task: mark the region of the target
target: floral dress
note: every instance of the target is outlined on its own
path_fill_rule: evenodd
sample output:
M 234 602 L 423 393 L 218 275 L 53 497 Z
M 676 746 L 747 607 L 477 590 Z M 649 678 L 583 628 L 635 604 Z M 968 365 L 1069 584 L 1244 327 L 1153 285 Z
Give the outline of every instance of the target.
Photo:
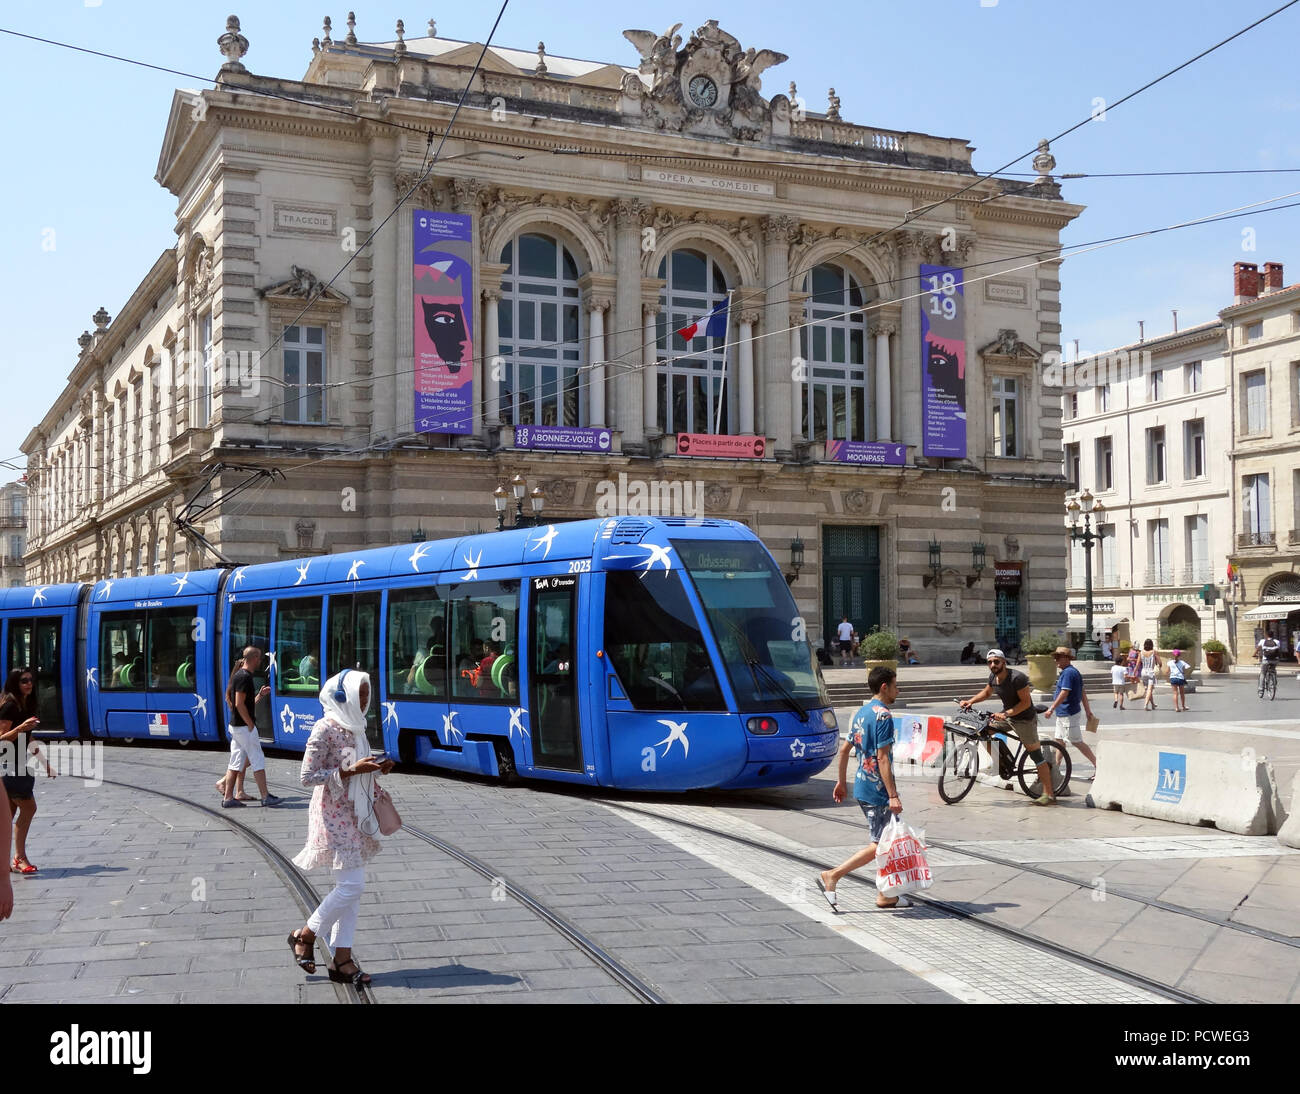
M 346 785 L 339 772 L 341 767 L 352 767 L 356 762 L 355 742 L 352 733 L 323 718 L 315 724 L 306 747 L 300 774 L 302 786 L 314 786 L 309 812 L 309 825 L 306 846 L 292 861 L 301 868 L 309 869 L 329 865 L 335 870 L 360 868 L 381 850 L 381 842 L 362 833 L 358 827 L 352 802 L 348 797 Z

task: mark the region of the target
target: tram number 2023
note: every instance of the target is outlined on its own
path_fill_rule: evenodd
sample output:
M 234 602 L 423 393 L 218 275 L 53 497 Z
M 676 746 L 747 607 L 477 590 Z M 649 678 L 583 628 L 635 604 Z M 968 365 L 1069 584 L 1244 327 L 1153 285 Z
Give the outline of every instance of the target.
M 569 561 L 569 574 L 590 572 L 591 568 L 591 559 Z

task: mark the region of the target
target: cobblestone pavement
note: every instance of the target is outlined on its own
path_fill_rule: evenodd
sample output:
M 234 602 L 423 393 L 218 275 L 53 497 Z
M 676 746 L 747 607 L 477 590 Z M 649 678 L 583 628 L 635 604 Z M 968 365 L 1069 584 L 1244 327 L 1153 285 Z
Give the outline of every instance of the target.
M 480 858 L 501 876 L 490 880 L 406 833 L 391 839 L 369 870 L 355 948 L 379 1002 L 632 1002 L 630 991 L 505 889 L 503 878 L 543 901 L 670 1002 L 804 1001 L 917 1002 L 1153 999 L 1147 992 L 921 907 L 901 913 L 872 913 L 866 886 L 844 885 L 845 916 L 831 916 L 806 870 L 765 852 L 740 852 L 718 836 L 684 832 L 672 818 L 750 835 L 832 864 L 847 856 L 861 836 L 842 822 L 855 812 L 828 806 L 828 779 L 780 793 L 655 799 L 609 794 L 610 802 L 552 787 L 506 788 L 478 779 L 416 773 L 389 777 L 405 820 Z M 284 936 L 304 919 L 301 900 L 262 850 L 226 822 L 237 819 L 292 857 L 305 836 L 307 793 L 297 787 L 297 760 L 271 757 L 267 773 L 284 806 L 212 813 L 118 784 L 139 784 L 215 808 L 222 753 L 138 745 L 105 750 L 104 785 L 41 780 L 30 848 L 41 873 L 14 879 L 17 912 L 0 930 L 0 1002 L 335 1002 L 352 996 L 319 974 L 307 978 L 292 964 Z M 1287 933 L 1300 889 L 1300 859 L 1276 845 L 1081 807 L 1029 812 L 1017 795 L 978 786 L 960 813 L 909 787 L 909 811 L 955 848 L 931 853 L 939 876 L 932 894 L 1213 998 L 1295 999 L 1297 969 L 1274 957 L 1279 946 L 1188 919 L 1173 936 L 1161 913 L 1116 899 L 1094 900 L 1095 880 Z M 1083 888 L 1017 871 L 1015 863 L 1042 863 L 1082 879 Z M 333 884 L 328 870 L 307 875 L 319 894 Z M 1007 860 L 997 866 L 963 848 Z

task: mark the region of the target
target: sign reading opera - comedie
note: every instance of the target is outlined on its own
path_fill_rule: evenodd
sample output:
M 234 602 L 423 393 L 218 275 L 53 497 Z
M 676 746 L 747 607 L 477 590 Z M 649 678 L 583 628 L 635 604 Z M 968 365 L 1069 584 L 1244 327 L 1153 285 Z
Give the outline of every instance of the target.
M 764 459 L 766 448 L 766 438 L 761 436 L 739 435 L 718 435 L 687 433 L 677 433 L 676 454 L 683 456 L 740 459 Z

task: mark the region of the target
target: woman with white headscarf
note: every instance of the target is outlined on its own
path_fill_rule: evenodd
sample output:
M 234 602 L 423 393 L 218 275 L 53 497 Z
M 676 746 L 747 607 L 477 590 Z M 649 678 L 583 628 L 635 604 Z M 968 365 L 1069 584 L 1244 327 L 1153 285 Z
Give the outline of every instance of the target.
M 300 775 L 303 787 L 313 787 L 306 847 L 292 860 L 303 870 L 328 865 L 335 871 L 335 886 L 300 930 L 287 936 L 297 964 L 308 974 L 316 972 L 313 951 L 317 933 L 328 931 L 335 961 L 326 968 L 331 980 L 361 986 L 371 981 L 352 959 L 351 950 L 364 884 L 364 865 L 381 849 L 379 825 L 373 804 L 379 788 L 375 773 L 389 774 L 394 761 L 374 761 L 366 736 L 366 714 L 372 693 L 368 674 L 357 670 L 346 670 L 327 681 L 319 694 L 325 715 L 314 726 L 306 748 Z

